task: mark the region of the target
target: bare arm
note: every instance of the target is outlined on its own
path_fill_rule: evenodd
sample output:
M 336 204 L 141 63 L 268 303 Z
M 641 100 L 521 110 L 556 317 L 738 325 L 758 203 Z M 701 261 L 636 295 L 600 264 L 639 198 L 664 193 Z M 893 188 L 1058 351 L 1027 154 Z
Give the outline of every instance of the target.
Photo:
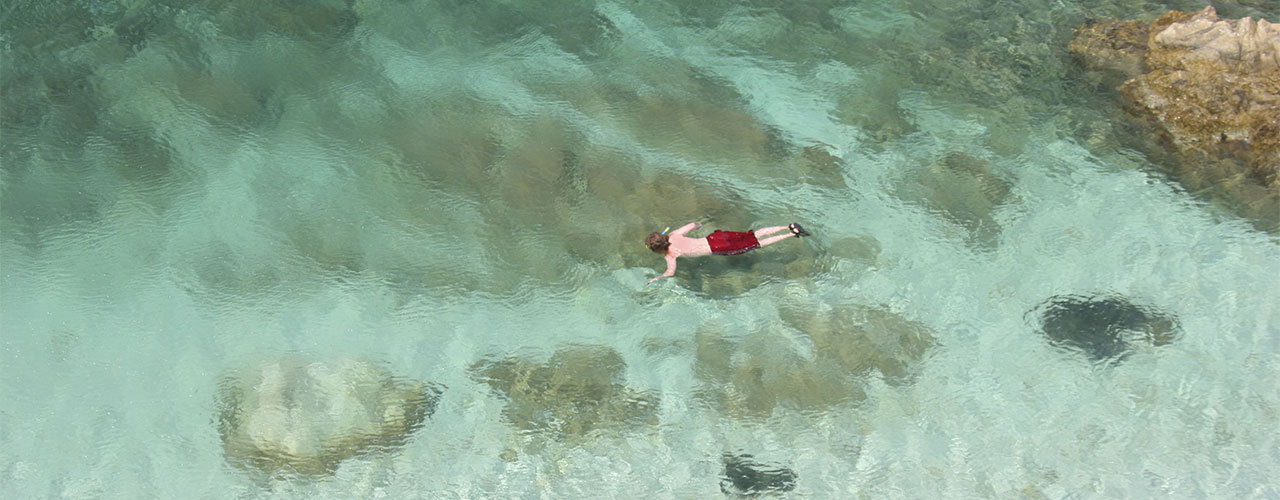
M 691 222 L 671 232 L 670 234 L 678 236 L 685 236 L 686 233 L 700 226 L 701 225 L 695 222 Z
M 666 259 L 667 267 L 666 271 L 664 273 L 649 280 L 647 284 L 652 283 L 660 279 L 673 276 L 675 272 L 676 268 L 676 257 L 668 254 L 665 258 Z

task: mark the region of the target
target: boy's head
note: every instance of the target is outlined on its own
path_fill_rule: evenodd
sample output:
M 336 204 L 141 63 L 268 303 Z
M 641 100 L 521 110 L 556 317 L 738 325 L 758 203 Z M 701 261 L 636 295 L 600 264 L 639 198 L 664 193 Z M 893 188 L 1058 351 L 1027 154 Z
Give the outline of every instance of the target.
M 648 236 L 645 243 L 652 251 L 659 253 L 665 253 L 670 245 L 669 240 L 667 235 L 662 232 L 655 231 Z

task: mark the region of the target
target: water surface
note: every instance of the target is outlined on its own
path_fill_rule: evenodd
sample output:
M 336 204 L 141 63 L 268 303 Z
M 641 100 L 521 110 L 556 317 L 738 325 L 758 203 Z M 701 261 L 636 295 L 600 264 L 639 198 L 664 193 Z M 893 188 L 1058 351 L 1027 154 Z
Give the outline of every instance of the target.
M 1076 25 L 1108 17 L 1152 19 L 1168 9 L 1200 9 L 1195 1 L 434 2 L 389 0 L 221 2 L 14 2 L 3 7 L 0 121 L 0 367 L 0 497 L 18 498 L 716 498 L 727 470 L 741 478 L 741 463 L 780 468 L 772 494 L 797 498 L 1276 497 L 1280 395 L 1280 248 L 1274 235 L 1166 178 L 1168 157 L 1144 148 L 1106 88 L 1083 76 L 1065 48 Z M 332 474 L 267 477 L 228 464 L 217 428 L 219 382 L 257 359 L 291 356 L 304 359 L 363 359 L 443 389 L 434 413 L 403 446 L 346 460 Z M 648 232 L 693 220 L 733 231 L 800 220 L 815 235 L 736 257 L 682 262 L 676 278 L 645 286 L 663 262 L 641 245 Z M 1280 17 L 1271 2 L 1215 3 L 1223 17 Z

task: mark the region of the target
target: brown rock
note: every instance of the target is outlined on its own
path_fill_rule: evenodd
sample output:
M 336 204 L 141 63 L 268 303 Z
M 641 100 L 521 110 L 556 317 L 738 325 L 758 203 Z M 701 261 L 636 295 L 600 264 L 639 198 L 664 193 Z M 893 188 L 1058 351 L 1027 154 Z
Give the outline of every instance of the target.
M 1280 167 L 1280 145 L 1276 123 L 1280 116 L 1280 28 L 1264 20 L 1255 21 L 1251 19 L 1220 20 L 1211 6 L 1194 14 L 1171 11 L 1152 24 L 1145 64 L 1152 71 L 1127 81 L 1120 89 L 1133 111 L 1154 121 L 1176 149 L 1183 154 L 1203 154 L 1209 158 L 1237 158 L 1247 163 L 1254 177 L 1268 187 L 1277 187 L 1277 172 Z
M 1069 52 L 1079 57 L 1086 66 L 1092 69 L 1115 71 L 1129 77 L 1143 73 L 1145 69 L 1144 60 L 1147 49 L 1149 34 L 1149 25 L 1140 21 L 1115 21 L 1082 26 L 1077 29 L 1068 47 Z
M 1146 43 L 1140 43 L 1141 25 L 1134 21 L 1106 23 L 1079 28 L 1069 48 L 1090 68 L 1113 70 L 1130 77 L 1119 89 L 1128 110 L 1152 127 L 1170 149 L 1185 160 L 1178 177 L 1192 191 L 1208 190 L 1226 198 L 1246 216 L 1264 219 L 1264 227 L 1279 227 L 1274 219 L 1280 214 L 1280 113 L 1280 27 L 1265 20 L 1219 18 L 1212 6 L 1195 13 L 1170 11 L 1146 28 Z M 1141 56 L 1141 64 L 1136 64 L 1133 58 Z

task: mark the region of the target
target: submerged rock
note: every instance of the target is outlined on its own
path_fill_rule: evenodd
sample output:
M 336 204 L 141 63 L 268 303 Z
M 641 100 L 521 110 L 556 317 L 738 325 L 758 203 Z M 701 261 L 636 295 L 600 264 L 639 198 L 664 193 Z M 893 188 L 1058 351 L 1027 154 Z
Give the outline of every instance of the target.
M 1052 297 L 1033 311 L 1040 321 L 1040 330 L 1049 340 L 1051 344 L 1064 349 L 1081 351 L 1093 360 L 1120 360 L 1127 356 L 1132 344 L 1141 343 L 1157 346 L 1169 344 L 1180 335 L 1180 328 L 1176 319 L 1153 308 L 1136 305 L 1121 296 L 1094 296 L 1065 295 Z
M 917 204 L 959 226 L 964 230 L 963 238 L 969 246 L 982 250 L 993 250 L 999 241 L 1000 225 L 994 218 L 996 209 L 1014 199 L 1011 182 L 997 175 L 994 165 L 987 161 L 962 152 L 950 152 L 934 163 L 915 172 L 895 190 L 898 196 Z
M 794 471 L 779 465 L 756 462 L 751 455 L 726 453 L 723 457 L 724 469 L 724 474 L 721 478 L 720 485 L 721 491 L 728 495 L 745 496 L 786 492 L 794 489 L 798 476 Z
M 1149 25 L 1133 21 L 1108 22 L 1079 28 L 1069 47 L 1088 67 L 1113 71 L 1126 80 L 1118 87 L 1127 109 L 1144 123 L 1148 123 L 1165 144 L 1184 159 L 1178 179 L 1194 191 L 1209 188 L 1233 204 L 1242 215 L 1264 221 L 1264 227 L 1279 229 L 1277 218 L 1280 213 L 1280 77 L 1280 26 L 1252 18 L 1220 19 L 1212 6 L 1195 13 L 1170 11 Z
M 625 362 L 616 351 L 603 347 L 572 346 L 558 350 L 543 364 L 512 357 L 497 361 L 483 361 L 472 365 L 470 371 L 473 377 L 505 395 L 509 401 L 503 412 L 504 417 L 520 430 L 552 434 L 555 438 L 582 437 L 595 430 L 627 425 L 656 423 L 658 397 L 629 387 L 623 381 Z
M 739 342 L 733 342 L 725 332 L 714 326 L 703 326 L 694 336 L 697 345 L 695 375 L 706 384 L 698 392 L 699 398 L 715 404 L 719 410 L 733 417 L 755 419 L 767 418 L 779 406 L 806 412 L 820 412 L 844 403 L 856 403 L 865 399 L 865 394 L 850 373 L 829 357 L 808 358 L 797 352 L 793 340 L 786 332 L 770 329 L 752 332 Z
M 806 412 L 820 412 L 841 404 L 861 402 L 866 396 L 857 378 L 878 375 L 891 384 L 904 384 L 911 380 L 916 367 L 933 344 L 933 335 L 927 327 L 885 310 L 850 303 L 819 312 L 802 305 L 784 306 L 781 312 L 783 322 L 806 335 L 812 346 L 811 352 L 804 352 L 804 338 L 782 328 L 772 328 L 754 331 L 737 340 L 716 324 L 703 325 L 695 334 L 696 354 L 695 375 L 707 385 L 699 391 L 699 397 L 717 404 L 726 414 L 741 418 L 766 418 L 779 406 Z
M 792 241 L 788 240 L 765 249 L 734 256 L 719 256 L 703 259 L 683 259 L 689 262 L 681 262 L 675 278 L 682 287 L 702 294 L 707 298 L 723 300 L 733 299 L 767 283 L 780 280 L 787 282 L 808 278 L 828 272 L 838 263 L 835 259 L 810 250 L 803 240 Z M 651 254 L 657 260 L 655 270 L 660 272 L 665 266 L 659 254 Z M 702 228 L 691 233 L 695 238 L 711 231 Z M 813 232 L 813 225 L 805 225 Z M 648 264 L 653 265 L 652 259 Z
M 1144 57 L 1146 53 L 1150 27 L 1149 23 L 1134 20 L 1098 23 L 1082 26 L 1077 29 L 1068 47 L 1069 52 L 1078 56 L 1083 64 L 1090 69 L 1114 71 L 1127 77 L 1135 76 L 1143 73 L 1145 68 Z
M 385 369 L 367 361 L 353 360 L 310 362 L 289 358 L 260 362 L 225 380 L 220 391 L 219 429 L 227 459 L 234 464 L 275 474 L 291 472 L 312 475 L 333 473 L 341 461 L 368 452 L 390 449 L 403 444 L 434 410 L 440 390 L 426 383 L 394 377 Z
M 226 32 L 235 36 L 251 38 L 268 34 L 277 34 L 300 39 L 320 41 L 343 39 L 352 32 L 359 21 L 359 17 L 348 0 L 325 0 L 309 1 L 287 0 L 244 1 L 240 0 L 215 0 L 207 3 L 206 8 L 216 13 L 214 21 Z
M 917 366 L 936 342 L 932 330 L 920 323 L 884 309 L 857 304 L 842 304 L 825 311 L 814 311 L 802 305 L 790 305 L 782 308 L 781 315 L 784 322 L 810 336 L 817 357 L 834 359 L 845 371 L 858 374 L 876 371 L 890 384 L 902 384 L 911 381 Z
M 473 233 L 441 232 L 441 241 L 482 245 L 490 264 L 461 272 L 453 265 L 420 264 L 405 253 L 406 265 L 429 267 L 431 271 L 417 281 L 451 283 L 451 287 L 505 295 L 532 285 L 551 284 L 558 289 L 579 285 L 568 281 L 582 275 L 583 264 L 612 269 L 638 267 L 663 269 L 662 257 L 642 245 L 649 232 L 697 219 L 715 228 L 744 230 L 765 217 L 740 189 L 662 168 L 651 168 L 634 156 L 590 141 L 565 120 L 544 117 L 524 124 L 497 108 L 458 99 L 457 110 L 428 105 L 396 117 L 385 130 L 412 175 L 473 207 L 480 230 Z M 770 252 L 763 260 L 756 255 L 725 264 L 739 269 L 767 259 L 775 268 L 762 275 L 759 269 L 744 269 L 722 279 L 719 267 L 697 275 L 682 268 L 717 264 L 726 259 L 706 259 L 683 265 L 677 280 L 697 279 L 686 287 L 714 295 L 736 294 L 783 274 L 798 274 L 815 260 L 805 252 Z M 305 228 L 311 239 L 334 242 L 331 246 L 343 250 L 361 239 L 333 233 Z M 440 227 L 435 212 L 419 210 L 404 217 L 428 228 Z M 438 131 L 425 137 L 414 130 Z M 341 254 L 325 260 L 340 262 Z

